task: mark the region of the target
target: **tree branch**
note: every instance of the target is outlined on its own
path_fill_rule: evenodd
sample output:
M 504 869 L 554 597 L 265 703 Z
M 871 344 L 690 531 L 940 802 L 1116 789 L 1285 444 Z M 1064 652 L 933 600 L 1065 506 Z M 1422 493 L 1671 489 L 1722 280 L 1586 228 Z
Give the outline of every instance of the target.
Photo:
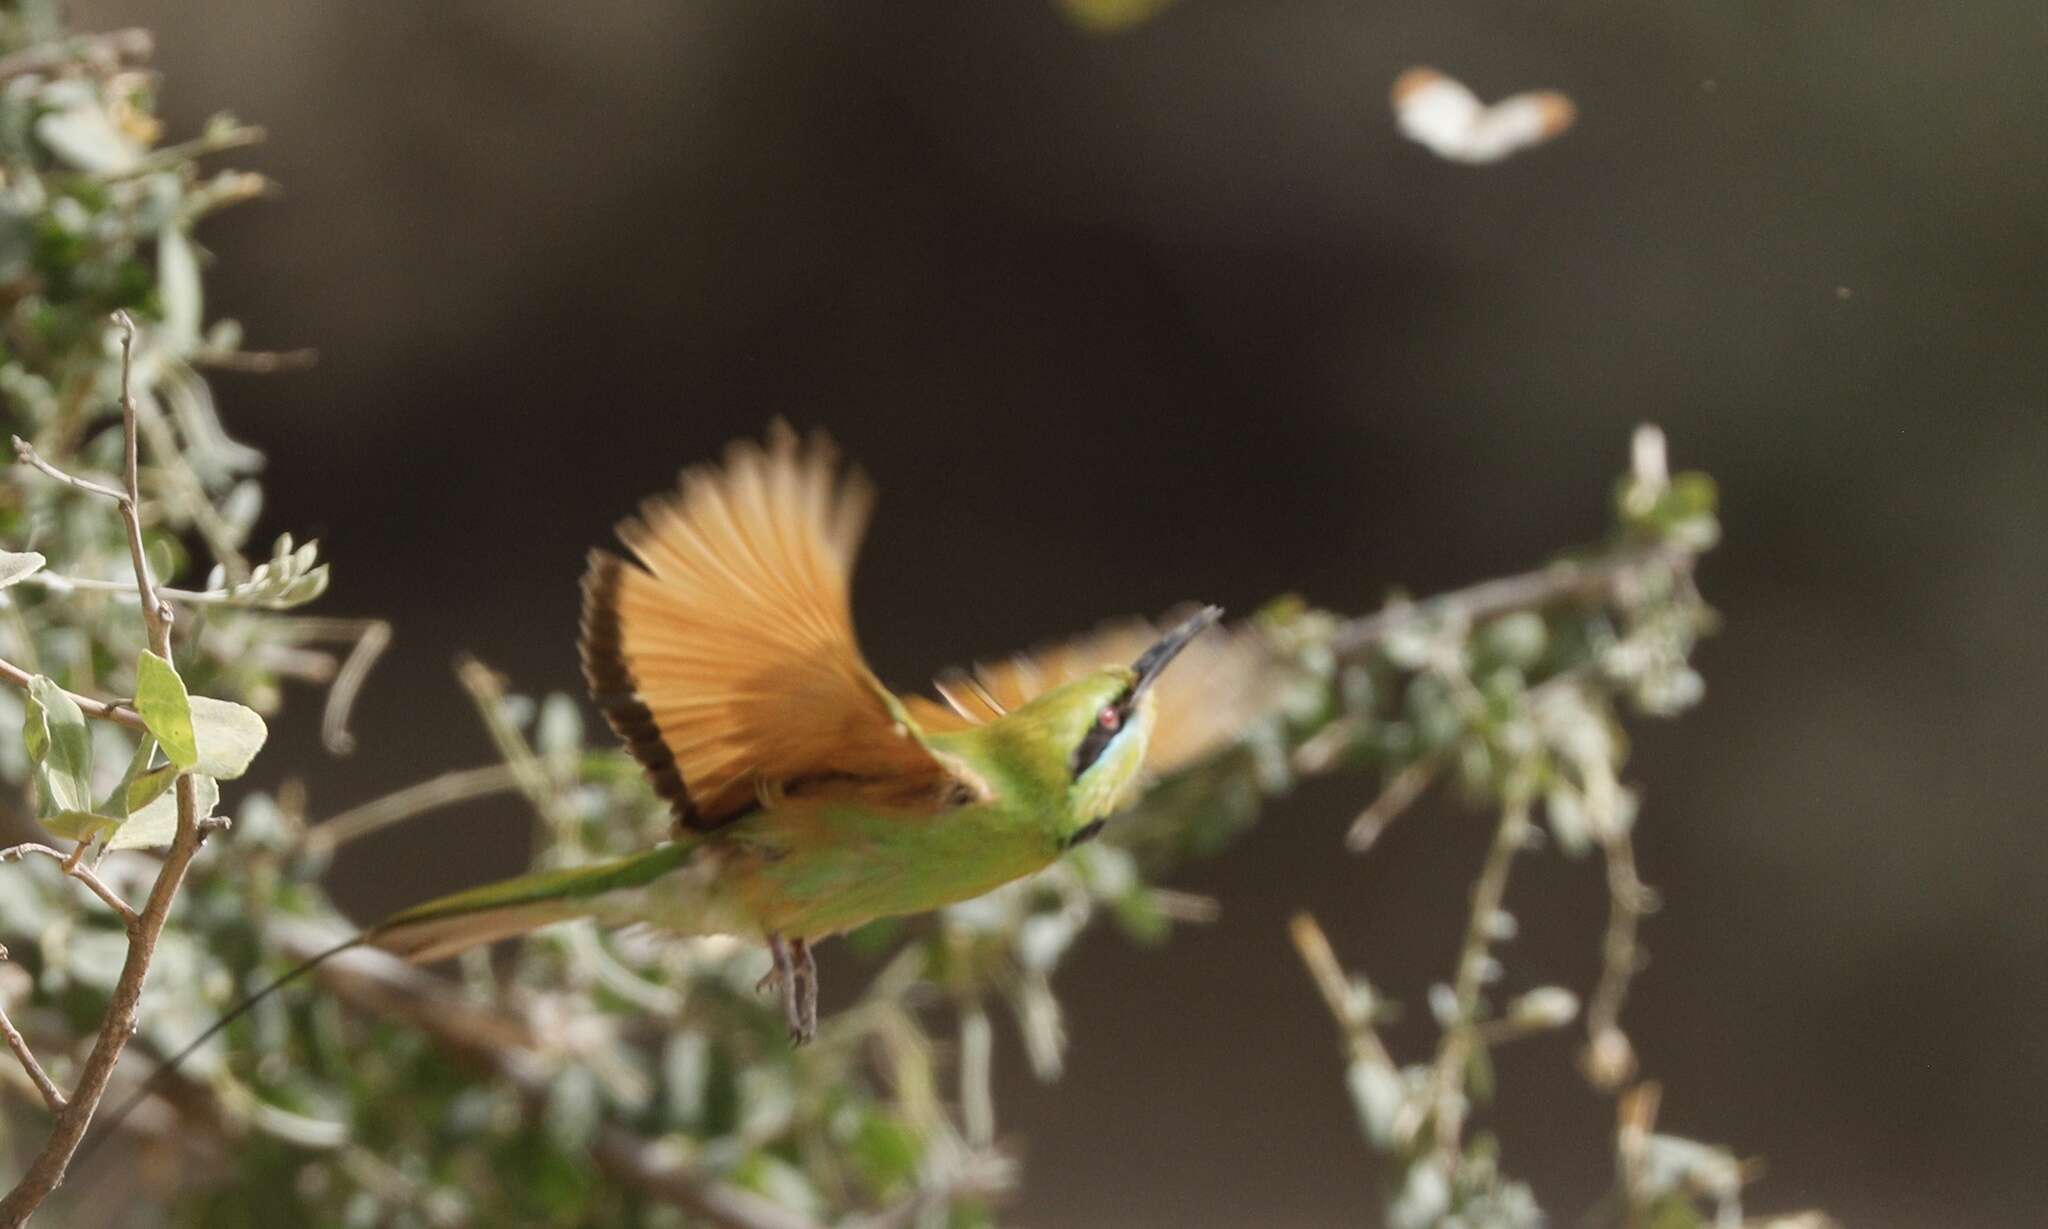
M 123 597 L 137 596 L 133 581 L 70 576 L 47 571 L 40 571 L 22 579 L 22 583 L 30 584 L 60 594 L 76 591 L 108 593 Z M 159 587 L 159 596 L 165 599 L 192 606 L 213 605 L 232 606 L 240 604 L 235 594 L 228 590 L 186 590 L 169 587 Z M 28 447 L 17 439 L 17 453 Z
M 1528 802 L 1513 798 L 1505 806 L 1474 890 L 1453 987 L 1456 1017 L 1446 1024 L 1433 1069 L 1430 1112 L 1436 1149 L 1449 1170 L 1460 1155 L 1465 1103 L 1459 1091 L 1474 1044 L 1479 1002 L 1494 931 L 1492 918 L 1501 910 L 1514 857 L 1529 842 L 1530 810 Z
M 12 1023 L 6 1012 L 4 1002 L 0 1002 L 0 1037 L 3 1037 L 52 1113 L 57 1115 L 65 1109 L 67 1101 L 46 1073 L 21 1034 Z M 7 950 L 0 946 L 0 961 L 7 959 Z
M 111 701 L 96 699 L 65 690 L 66 695 L 88 716 L 110 721 L 138 731 L 146 729 L 140 714 L 130 707 Z M 25 690 L 36 675 L 0 658 L 0 680 Z
M 46 856 L 60 863 L 68 876 L 81 882 L 121 918 L 126 929 L 132 934 L 141 921 L 141 915 L 99 878 L 93 870 L 77 860 L 73 854 L 68 854 L 49 846 L 33 843 L 25 843 L 0 849 L 0 863 L 22 859 L 29 855 Z
M 512 765 L 492 764 L 465 770 L 455 770 L 392 793 L 336 815 L 308 829 L 303 839 L 306 848 L 325 852 L 426 811 L 519 788 L 521 779 Z
M 127 497 L 122 491 L 98 482 L 71 474 L 58 468 L 43 458 L 29 442 L 17 435 L 10 437 L 18 460 L 29 465 L 55 480 L 86 493 L 118 502 L 125 501 Z
M 1642 916 L 1654 907 L 1655 895 L 1637 876 L 1631 839 L 1626 831 L 1614 835 L 1603 843 L 1610 911 L 1602 942 L 1602 972 L 1587 1006 L 1586 1021 L 1588 1043 L 1580 1059 L 1587 1078 L 1600 1090 L 1612 1092 L 1635 1073 L 1634 1051 L 1618 1020 L 1628 989 L 1641 960 L 1636 938 Z
M 1290 936 L 1302 960 L 1330 1012 L 1344 1034 L 1351 1061 L 1367 1060 L 1390 1072 L 1396 1068 L 1392 1056 L 1374 1025 L 1372 995 L 1368 985 L 1345 974 L 1324 931 L 1309 912 L 1296 913 L 1290 924 Z
M 130 930 L 128 951 L 97 1040 L 85 1062 L 69 1102 L 58 1115 L 49 1140 L 18 1184 L 0 1203 L 0 1229 L 19 1229 L 59 1184 L 88 1129 L 121 1054 L 137 1028 L 139 1004 L 158 941 L 185 876 L 205 837 L 198 822 L 198 796 L 195 778 L 189 773 L 179 776 L 174 786 L 178 818 L 177 830 L 140 916 Z M 151 576 L 139 521 L 138 442 L 137 408 L 130 385 L 135 329 L 126 313 L 117 313 L 114 320 L 122 335 L 121 404 L 124 439 L 124 491 L 115 495 L 127 529 L 144 621 L 152 650 L 170 662 L 173 613 L 160 599 Z
M 1330 648 L 1340 656 L 1350 656 L 1376 645 L 1393 632 L 1419 621 L 1475 625 L 1521 611 L 1538 609 L 1570 601 L 1590 603 L 1612 599 L 1647 570 L 1654 568 L 1683 568 L 1691 562 L 1694 552 L 1663 541 L 1618 546 L 1606 555 L 1589 561 L 1560 561 L 1529 572 L 1477 584 L 1418 602 L 1398 601 L 1377 612 L 1347 622 L 1331 637 Z

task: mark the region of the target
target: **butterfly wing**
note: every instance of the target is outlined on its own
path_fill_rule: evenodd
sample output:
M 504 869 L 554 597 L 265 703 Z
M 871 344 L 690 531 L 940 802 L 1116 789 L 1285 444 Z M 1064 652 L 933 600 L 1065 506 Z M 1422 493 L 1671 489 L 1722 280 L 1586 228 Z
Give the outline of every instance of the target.
M 859 473 L 841 473 L 833 447 L 821 435 L 804 442 L 780 422 L 771 428 L 767 444 L 735 443 L 722 466 L 685 470 L 676 493 L 649 500 L 617 529 L 632 558 L 594 551 L 583 583 L 582 662 L 593 697 L 687 828 L 715 829 L 780 793 L 811 789 L 903 803 L 943 796 L 952 779 L 921 743 L 900 705 L 877 680 L 859 653 L 849 611 L 850 574 L 871 507 L 873 489 Z

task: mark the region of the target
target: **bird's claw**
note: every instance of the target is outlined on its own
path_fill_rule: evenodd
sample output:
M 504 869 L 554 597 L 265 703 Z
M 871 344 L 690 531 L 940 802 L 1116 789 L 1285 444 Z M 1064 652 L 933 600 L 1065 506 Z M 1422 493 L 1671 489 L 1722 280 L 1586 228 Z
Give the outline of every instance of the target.
M 785 941 L 778 935 L 769 935 L 768 941 L 774 963 L 756 985 L 757 994 L 773 987 L 779 992 L 792 1047 L 800 1047 L 815 1039 L 817 1024 L 817 969 L 809 944 L 803 940 Z

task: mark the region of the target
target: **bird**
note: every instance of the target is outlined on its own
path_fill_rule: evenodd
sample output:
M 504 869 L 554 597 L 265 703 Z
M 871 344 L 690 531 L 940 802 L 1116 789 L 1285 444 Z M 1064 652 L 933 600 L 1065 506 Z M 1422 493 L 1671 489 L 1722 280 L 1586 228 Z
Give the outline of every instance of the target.
M 933 696 L 893 694 L 866 663 L 854 635 L 850 596 L 853 567 L 874 504 L 874 485 L 819 431 L 803 437 L 777 419 L 761 441 L 735 441 L 720 464 L 685 468 L 674 490 L 648 499 L 616 528 L 625 553 L 592 550 L 583 576 L 579 653 L 589 693 L 673 817 L 668 839 L 638 853 L 510 878 L 408 907 L 300 963 L 233 1006 L 145 1081 L 78 1153 L 79 1164 L 188 1056 L 263 1000 L 342 952 L 368 946 L 423 964 L 569 920 L 655 928 L 681 937 L 723 935 L 763 941 L 772 958 L 761 988 L 776 990 L 792 1044 L 812 1042 L 819 1026 L 815 944 L 879 919 L 930 912 L 1033 874 L 1093 837 L 1155 777 L 1200 760 L 1235 739 L 1272 700 L 1258 638 L 1218 629 L 1221 608 L 1193 605 L 1163 630 L 1142 619 L 1116 622 L 1054 647 L 939 676 Z
M 592 698 L 673 813 L 672 839 L 640 854 L 519 877 L 439 898 L 392 915 L 366 933 L 368 944 L 421 963 L 561 921 L 588 917 L 610 927 L 644 923 L 674 935 L 733 935 L 763 940 L 773 961 L 762 987 L 777 990 L 792 1041 L 806 1043 L 817 1033 L 816 943 L 882 918 L 930 912 L 1038 871 L 1097 833 L 1136 793 L 1157 715 L 1156 686 L 1174 659 L 1222 616 L 1217 606 L 1197 607 L 1126 663 L 1051 672 L 1015 658 L 1004 668 L 940 679 L 941 701 L 893 694 L 867 665 L 855 638 L 849 597 L 853 569 L 875 491 L 821 433 L 804 439 L 778 421 L 763 442 L 734 443 L 720 466 L 685 469 L 674 492 L 651 498 L 616 528 L 626 554 L 593 550 L 582 581 L 581 666 Z

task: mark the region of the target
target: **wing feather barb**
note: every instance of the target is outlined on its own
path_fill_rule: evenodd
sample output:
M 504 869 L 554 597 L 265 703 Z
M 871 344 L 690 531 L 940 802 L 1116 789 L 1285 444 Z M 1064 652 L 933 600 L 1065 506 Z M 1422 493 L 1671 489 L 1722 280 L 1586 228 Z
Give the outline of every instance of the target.
M 765 445 L 734 444 L 722 467 L 686 469 L 674 494 L 649 500 L 617 529 L 632 558 L 594 551 L 584 581 L 582 659 L 591 694 L 686 828 L 713 829 L 781 794 L 786 783 L 845 780 L 847 794 L 894 802 L 947 796 L 954 780 L 918 740 L 903 711 L 862 659 L 852 629 L 849 596 L 851 570 L 873 503 L 872 486 L 858 473 L 841 473 L 834 449 L 820 434 L 806 442 L 778 421 Z

